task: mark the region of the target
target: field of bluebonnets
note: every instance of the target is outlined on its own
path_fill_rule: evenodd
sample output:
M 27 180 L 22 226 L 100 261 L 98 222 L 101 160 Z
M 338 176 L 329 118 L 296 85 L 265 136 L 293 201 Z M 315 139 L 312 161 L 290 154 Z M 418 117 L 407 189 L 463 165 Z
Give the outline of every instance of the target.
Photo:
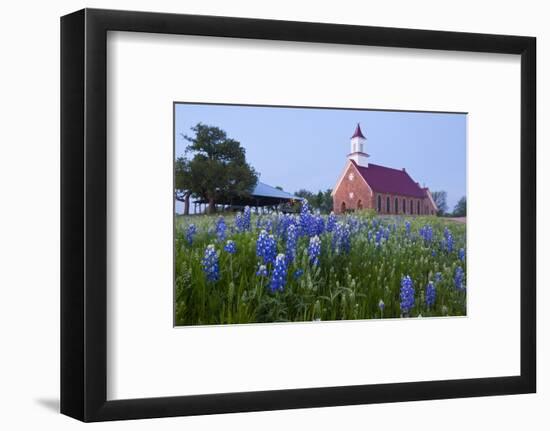
M 256 214 L 248 208 L 236 215 L 196 216 L 177 216 L 175 244 L 175 325 L 193 325 L 330 320 L 396 318 L 466 315 L 466 225 L 435 217 L 380 217 L 368 212 L 324 216 L 311 212 L 305 202 L 299 214 L 266 213 Z

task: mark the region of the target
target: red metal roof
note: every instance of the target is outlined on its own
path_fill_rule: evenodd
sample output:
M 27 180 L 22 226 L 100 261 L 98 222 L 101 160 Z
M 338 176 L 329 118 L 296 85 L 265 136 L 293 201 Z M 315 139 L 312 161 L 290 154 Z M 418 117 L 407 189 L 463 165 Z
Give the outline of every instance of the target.
M 418 198 L 425 198 L 426 192 L 410 177 L 406 171 L 382 166 L 370 163 L 367 167 L 357 165 L 352 159 L 351 161 L 355 166 L 374 192 L 394 194 Z
M 360 127 L 359 122 L 356 127 L 355 131 L 352 137 L 350 138 L 352 139 L 356 137 L 360 137 L 361 138 L 366 139 L 363 135 Z

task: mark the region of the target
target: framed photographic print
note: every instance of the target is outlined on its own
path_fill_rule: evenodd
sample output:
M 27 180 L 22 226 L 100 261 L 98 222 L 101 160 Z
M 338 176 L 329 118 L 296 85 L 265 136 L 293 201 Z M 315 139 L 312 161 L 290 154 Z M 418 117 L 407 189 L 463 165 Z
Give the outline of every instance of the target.
M 535 38 L 525 37 L 219 17 L 85 9 L 61 18 L 61 274 L 61 412 L 84 421 L 97 421 L 526 393 L 536 389 L 535 304 L 536 205 Z

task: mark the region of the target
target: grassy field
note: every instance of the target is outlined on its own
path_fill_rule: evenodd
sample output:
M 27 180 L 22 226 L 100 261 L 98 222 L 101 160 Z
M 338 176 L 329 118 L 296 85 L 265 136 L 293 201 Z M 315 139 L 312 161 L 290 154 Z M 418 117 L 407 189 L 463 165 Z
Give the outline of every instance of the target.
M 434 217 L 391 217 L 381 218 L 369 213 L 355 213 L 343 216 L 323 216 L 310 212 L 306 205 L 298 215 L 269 214 L 257 215 L 245 210 L 244 214 L 205 216 L 176 216 L 175 256 L 176 273 L 175 288 L 175 325 L 194 325 L 300 321 L 399 318 L 423 316 L 466 316 L 466 225 Z

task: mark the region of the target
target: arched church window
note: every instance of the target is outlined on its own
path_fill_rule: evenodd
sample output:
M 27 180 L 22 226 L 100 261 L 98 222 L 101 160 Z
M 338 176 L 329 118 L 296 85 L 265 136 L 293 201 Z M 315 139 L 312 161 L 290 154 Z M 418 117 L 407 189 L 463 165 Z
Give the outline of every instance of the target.
M 362 201 L 360 198 L 357 203 L 357 209 L 359 210 L 363 209 L 363 206 Z
M 417 201 L 417 214 L 421 215 L 420 214 L 420 201 Z
M 386 212 L 389 213 L 391 212 L 390 205 L 390 198 L 388 195 L 386 203 Z
M 396 196 L 394 203 L 395 213 L 398 214 L 399 212 L 398 203 L 398 199 Z
M 346 203 L 343 201 L 341 204 L 341 213 L 345 213 L 346 211 Z
M 414 213 L 413 202 L 414 201 L 410 200 L 410 214 L 412 215 Z
M 403 204 L 403 213 L 406 214 L 406 201 L 404 198 L 402 202 Z
M 379 195 L 378 194 L 377 203 L 377 208 L 378 212 L 381 212 L 382 206 L 381 200 L 381 196 Z

